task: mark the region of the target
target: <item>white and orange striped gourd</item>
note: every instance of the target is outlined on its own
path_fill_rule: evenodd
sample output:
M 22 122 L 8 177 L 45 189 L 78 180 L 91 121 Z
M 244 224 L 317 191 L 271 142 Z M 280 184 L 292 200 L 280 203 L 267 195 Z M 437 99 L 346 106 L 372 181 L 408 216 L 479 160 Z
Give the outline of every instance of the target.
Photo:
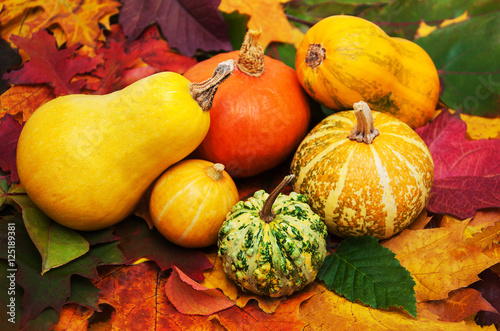
M 159 178 L 153 187 L 150 200 L 150 215 L 156 229 L 168 240 L 180 246 L 193 248 L 210 246 L 216 243 L 219 230 L 232 206 L 238 202 L 239 196 L 236 185 L 222 164 L 199 159 L 185 159 L 168 168 Z
M 406 124 L 390 115 L 371 110 L 366 102 L 354 103 L 354 111 L 344 111 L 331 115 L 318 124 L 304 139 L 295 154 L 290 170 L 295 176 L 293 187 L 295 191 L 308 197 L 312 210 L 321 216 L 325 222 L 330 233 L 342 237 L 370 235 L 382 239 L 390 237 L 406 228 L 423 210 L 428 200 L 434 177 L 434 164 L 428 148 L 420 137 Z

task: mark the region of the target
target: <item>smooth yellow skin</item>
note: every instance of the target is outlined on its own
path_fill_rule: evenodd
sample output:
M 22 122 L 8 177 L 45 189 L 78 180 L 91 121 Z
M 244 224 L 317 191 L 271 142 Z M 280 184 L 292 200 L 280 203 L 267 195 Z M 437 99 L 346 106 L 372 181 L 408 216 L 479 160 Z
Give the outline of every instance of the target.
M 412 128 L 422 126 L 433 117 L 439 96 L 440 86 L 438 73 L 432 59 L 419 45 L 407 40 L 388 36 L 383 30 L 373 23 L 362 18 L 345 15 L 334 15 L 320 21 L 308 30 L 297 50 L 295 66 L 299 81 L 310 96 L 327 107 L 336 111 L 352 109 L 353 103 L 363 100 L 367 102 L 372 109 L 388 113 L 403 121 Z M 326 57 L 321 64 L 314 68 L 307 66 L 306 59 L 307 52 L 311 44 L 321 45 L 326 51 Z
M 69 95 L 56 98 L 41 106 L 27 121 L 20 136 L 17 149 L 17 166 L 21 182 L 30 198 L 41 210 L 58 223 L 76 230 L 97 230 L 116 224 L 132 213 L 146 189 L 165 169 L 187 156 L 200 144 L 208 131 L 210 120 L 209 112 L 201 109 L 190 93 L 190 82 L 181 75 L 169 71 L 147 77 L 119 91 L 106 95 Z
M 179 162 L 168 169 L 158 180 L 153 188 L 150 200 L 150 214 L 154 225 L 163 236 L 175 244 L 186 247 L 205 247 L 217 243 L 218 233 L 220 228 L 230 210 L 239 200 L 238 190 L 234 182 L 227 172 L 223 170 L 221 179 L 214 179 L 206 172 L 207 168 L 213 167 L 214 163 L 198 159 L 188 159 Z

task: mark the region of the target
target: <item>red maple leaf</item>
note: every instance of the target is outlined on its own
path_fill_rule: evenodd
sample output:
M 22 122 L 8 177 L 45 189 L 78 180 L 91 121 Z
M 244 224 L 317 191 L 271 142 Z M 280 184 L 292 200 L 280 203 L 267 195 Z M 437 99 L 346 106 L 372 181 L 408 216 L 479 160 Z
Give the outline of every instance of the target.
M 41 30 L 36 33 L 30 39 L 12 35 L 11 39 L 14 44 L 25 51 L 30 56 L 30 60 L 25 63 L 21 69 L 13 71 L 5 75 L 9 82 L 15 84 L 29 84 L 48 83 L 54 90 L 56 96 L 76 93 L 80 93 L 80 90 L 85 83 L 85 80 L 80 80 L 72 81 L 75 75 L 89 72 L 95 68 L 102 59 L 98 56 L 91 58 L 83 56 L 75 56 L 75 50 L 80 46 L 76 45 L 65 49 L 58 49 L 54 37 L 44 30 Z
M 9 185 L 11 181 L 12 182 L 19 182 L 16 164 L 16 155 L 17 145 L 18 139 L 22 129 L 22 125 L 14 119 L 14 117 L 7 113 L 3 118 L 0 123 L 0 168 L 6 172 L 10 171 L 10 182 L 8 179 Z
M 436 213 L 447 213 L 463 219 L 474 216 L 477 210 L 492 207 L 500 207 L 500 147 L 500 139 L 466 140 L 466 124 L 457 116 L 453 115 L 447 110 L 443 110 L 432 122 L 416 130 L 430 149 L 435 165 L 435 180 L 427 210 Z

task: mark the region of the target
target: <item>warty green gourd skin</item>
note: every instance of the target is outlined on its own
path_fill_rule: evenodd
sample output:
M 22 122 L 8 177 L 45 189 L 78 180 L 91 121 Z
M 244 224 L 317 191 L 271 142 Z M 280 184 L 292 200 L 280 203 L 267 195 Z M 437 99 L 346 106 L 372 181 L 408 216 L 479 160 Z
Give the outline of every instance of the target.
M 48 216 L 62 225 L 78 230 L 98 230 L 114 225 L 132 213 L 147 188 L 166 168 L 187 156 L 201 143 L 209 129 L 211 100 L 219 84 L 233 72 L 234 64 L 229 61 L 220 64 L 213 77 L 204 82 L 192 84 L 179 73 L 163 72 L 146 77 L 121 90 L 105 95 L 85 95 L 77 94 L 58 97 L 41 106 L 28 120 L 23 127 L 17 146 L 17 167 L 21 183 L 30 198 Z

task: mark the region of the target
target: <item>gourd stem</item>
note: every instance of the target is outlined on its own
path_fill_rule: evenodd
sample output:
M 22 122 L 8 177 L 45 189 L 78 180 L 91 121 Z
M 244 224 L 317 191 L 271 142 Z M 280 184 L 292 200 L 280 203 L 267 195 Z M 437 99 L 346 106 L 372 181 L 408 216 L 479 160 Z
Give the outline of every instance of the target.
M 361 101 L 357 103 L 354 103 L 353 107 L 356 115 L 357 123 L 353 129 L 348 137 L 351 140 L 355 140 L 359 142 L 363 142 L 367 144 L 371 144 L 375 138 L 375 137 L 379 135 L 379 131 L 375 128 L 373 116 L 370 108 L 366 102 Z
M 218 65 L 215 69 L 211 78 L 199 83 L 191 83 L 190 87 L 191 95 L 198 103 L 203 110 L 207 111 L 211 109 L 214 97 L 219 85 L 220 84 L 231 75 L 234 69 L 234 60 L 230 59 L 220 63 Z
M 261 34 L 261 31 L 252 30 L 250 29 L 246 34 L 242 45 L 240 49 L 239 56 L 236 63 L 237 68 L 246 74 L 255 77 L 259 77 L 265 71 L 264 64 L 264 53 L 262 47 L 258 43 L 259 38 Z
M 219 163 L 215 163 L 215 164 L 211 166 L 206 168 L 205 170 L 208 176 L 213 179 L 213 180 L 218 181 L 222 180 L 223 176 L 223 172 L 225 168 L 223 164 Z
M 293 179 L 295 174 L 291 174 L 286 176 L 282 181 L 269 195 L 264 204 L 262 209 L 259 213 L 259 217 L 264 221 L 268 223 L 274 220 L 275 216 L 276 216 L 272 209 L 272 207 L 276 199 L 287 184 L 288 185 Z

